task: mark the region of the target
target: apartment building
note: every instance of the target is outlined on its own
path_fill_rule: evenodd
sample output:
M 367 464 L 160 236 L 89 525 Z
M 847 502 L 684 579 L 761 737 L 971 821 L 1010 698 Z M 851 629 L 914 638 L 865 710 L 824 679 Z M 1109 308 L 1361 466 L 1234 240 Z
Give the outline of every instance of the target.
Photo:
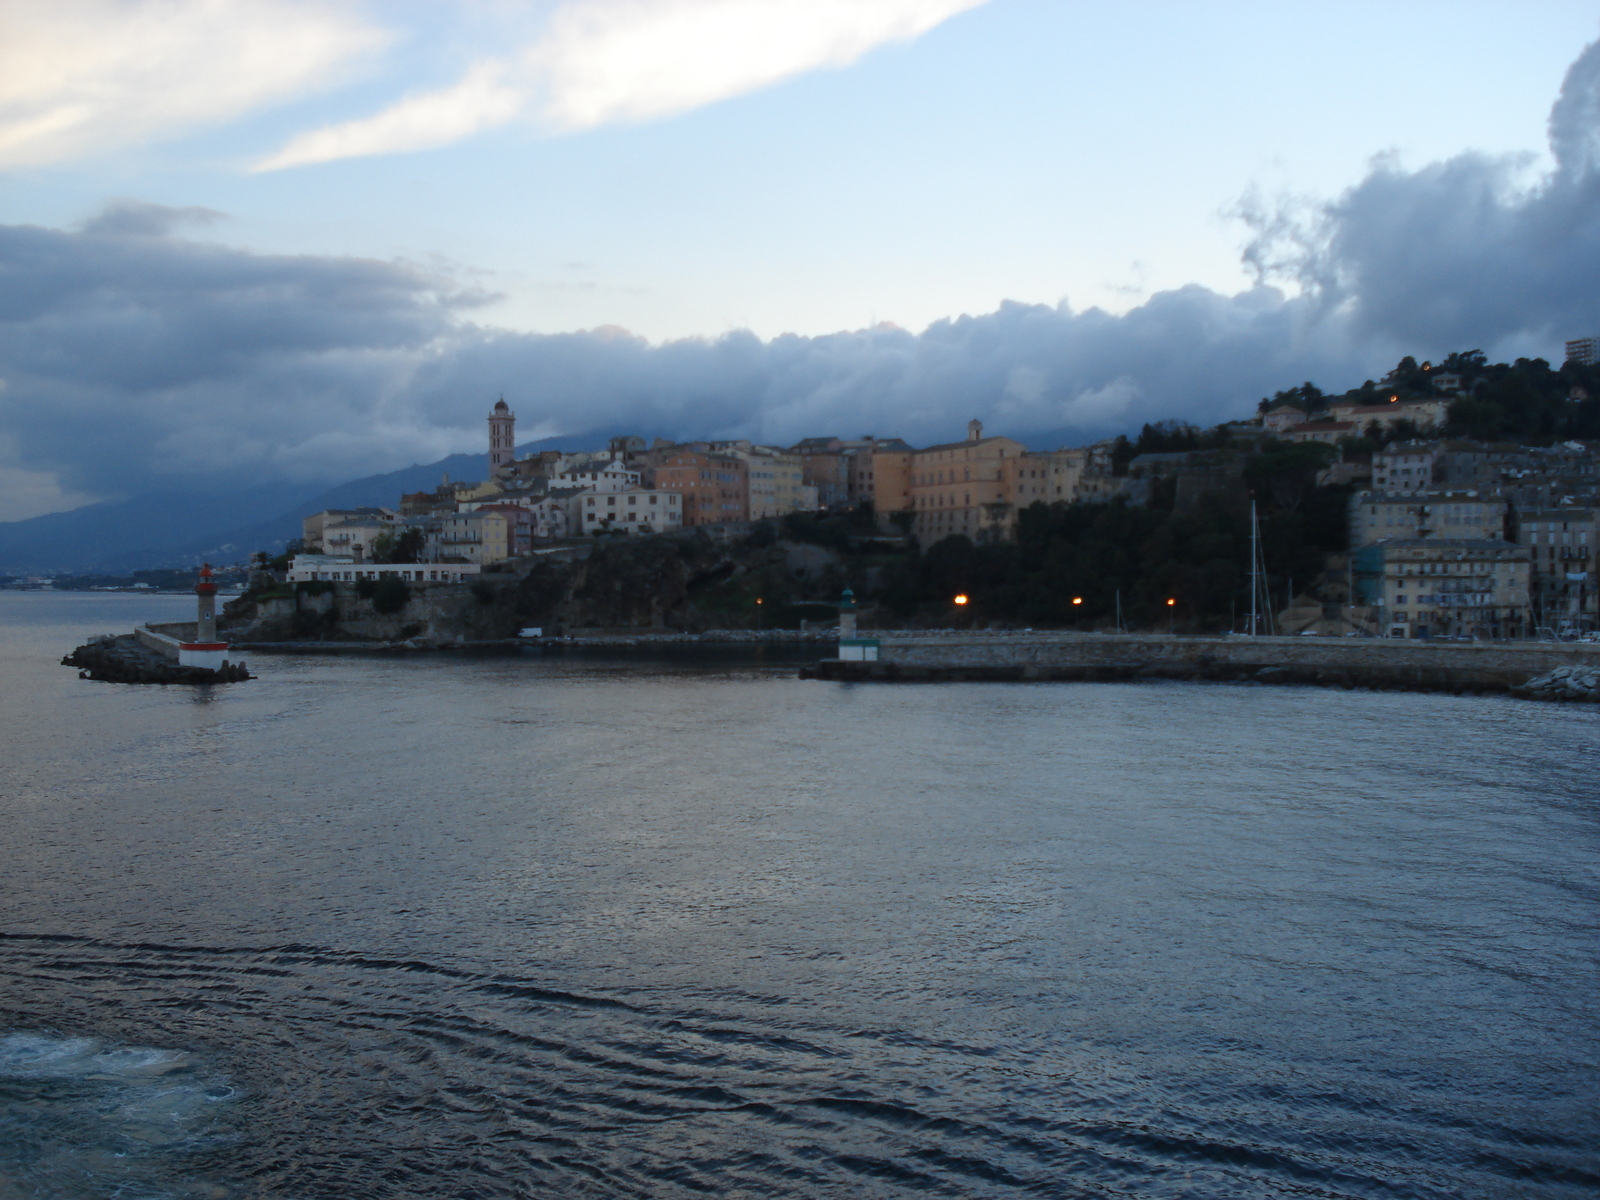
M 652 450 L 644 458 L 645 486 L 650 489 L 676 493 L 680 498 L 681 525 L 688 527 L 749 520 L 748 464 L 740 457 L 686 447 Z
M 1438 537 L 1377 542 L 1357 551 L 1351 566 L 1359 598 L 1377 612 L 1379 626 L 1388 637 L 1421 638 L 1438 636 L 1488 638 L 1524 637 L 1532 631 L 1530 600 L 1530 555 L 1527 547 L 1492 539 Z
M 1435 537 L 1504 540 L 1507 503 L 1497 496 L 1474 492 L 1413 492 L 1391 493 L 1372 491 L 1355 493 L 1351 498 L 1349 524 L 1350 543 L 1353 548 L 1385 540 Z
M 675 490 L 641 489 L 622 493 L 580 493 L 572 497 L 570 527 L 576 537 L 615 532 L 631 535 L 670 532 L 683 528 L 684 495 Z
M 910 471 L 914 533 L 927 545 L 954 534 L 962 534 L 974 540 L 999 540 L 1009 537 L 1014 529 L 1016 471 L 1026 448 L 1021 443 L 1006 437 L 983 437 L 981 421 L 969 422 L 967 441 L 931 446 L 913 453 Z
M 1600 507 L 1589 505 L 1561 505 L 1542 508 L 1517 509 L 1513 519 L 1515 542 L 1528 548 L 1530 559 L 1532 602 L 1538 625 L 1564 632 L 1593 629 L 1600 623 L 1597 605 L 1594 552 L 1600 530 L 1597 526 Z

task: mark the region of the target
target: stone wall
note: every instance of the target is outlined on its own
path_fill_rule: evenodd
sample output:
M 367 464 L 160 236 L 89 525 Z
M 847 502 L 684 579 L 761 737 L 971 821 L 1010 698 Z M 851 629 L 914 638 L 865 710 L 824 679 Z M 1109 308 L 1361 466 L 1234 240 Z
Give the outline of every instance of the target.
M 1156 677 L 1427 689 L 1508 691 L 1544 673 L 1566 666 L 1600 666 L 1600 646 L 1527 642 L 1467 643 L 1343 638 L 1300 638 L 1194 637 L 1163 635 L 1005 634 L 923 637 L 881 636 L 878 663 L 820 663 L 810 674 L 825 678 L 874 680 L 965 679 L 1019 680 L 1050 679 L 1112 680 Z

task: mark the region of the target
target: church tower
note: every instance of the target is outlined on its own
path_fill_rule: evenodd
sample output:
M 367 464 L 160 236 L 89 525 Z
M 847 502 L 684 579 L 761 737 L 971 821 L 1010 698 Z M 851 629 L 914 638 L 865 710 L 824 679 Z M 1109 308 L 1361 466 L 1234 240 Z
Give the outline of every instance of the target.
M 513 462 L 515 439 L 514 433 L 515 417 L 502 397 L 496 404 L 488 419 L 489 429 L 489 451 L 488 456 L 489 478 L 494 478 L 501 468 Z

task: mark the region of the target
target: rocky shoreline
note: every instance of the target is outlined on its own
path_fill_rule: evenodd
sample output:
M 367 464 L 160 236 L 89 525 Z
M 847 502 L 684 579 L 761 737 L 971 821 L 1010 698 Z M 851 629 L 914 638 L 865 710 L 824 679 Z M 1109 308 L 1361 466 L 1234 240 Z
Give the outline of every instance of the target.
M 61 659 L 62 665 L 80 668 L 80 678 L 99 681 L 138 684 L 200 684 L 238 682 L 253 678 L 244 663 L 227 663 L 219 669 L 181 665 L 141 644 L 133 635 L 98 635 Z
M 1513 694 L 1523 698 L 1562 702 L 1585 702 L 1600 703 L 1600 669 L 1582 666 L 1558 668 L 1528 681 L 1518 687 L 1511 689 Z

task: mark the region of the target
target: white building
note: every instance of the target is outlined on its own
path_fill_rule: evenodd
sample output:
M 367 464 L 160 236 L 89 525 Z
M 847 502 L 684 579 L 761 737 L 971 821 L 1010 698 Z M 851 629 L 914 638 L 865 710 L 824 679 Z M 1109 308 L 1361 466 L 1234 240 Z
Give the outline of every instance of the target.
M 412 583 L 434 582 L 457 583 L 476 577 L 480 571 L 479 565 L 462 563 L 386 564 L 359 562 L 348 556 L 301 554 L 292 558 L 287 575 L 287 582 L 354 582 L 365 579 L 374 580 L 391 575 Z
M 569 528 L 573 536 L 587 536 L 596 532 L 615 531 L 631 534 L 672 532 L 682 528 L 682 496 L 675 490 L 639 490 L 605 493 L 589 492 L 573 496 Z
M 556 486 L 567 487 L 575 486 L 600 492 L 620 492 L 639 487 L 642 481 L 642 472 L 630 468 L 619 459 L 589 459 L 562 466 L 552 481 Z

